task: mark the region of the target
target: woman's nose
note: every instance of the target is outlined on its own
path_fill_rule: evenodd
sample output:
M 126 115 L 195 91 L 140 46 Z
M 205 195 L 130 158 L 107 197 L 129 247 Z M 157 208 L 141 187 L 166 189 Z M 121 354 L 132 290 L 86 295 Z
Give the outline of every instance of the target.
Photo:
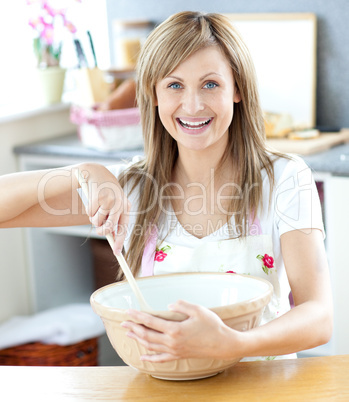
M 200 111 L 204 109 L 204 104 L 202 99 L 199 93 L 195 90 L 188 89 L 184 91 L 184 92 L 182 100 L 182 107 L 185 112 L 191 115 L 195 115 L 198 111 Z

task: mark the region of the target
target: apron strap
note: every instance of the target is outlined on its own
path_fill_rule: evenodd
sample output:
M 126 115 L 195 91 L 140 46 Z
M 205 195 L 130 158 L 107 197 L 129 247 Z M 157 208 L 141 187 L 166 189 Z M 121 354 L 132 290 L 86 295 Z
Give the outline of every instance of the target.
M 144 277 L 149 276 L 153 276 L 154 274 L 154 262 L 156 249 L 156 245 L 158 234 L 157 227 L 154 225 L 147 240 L 144 250 L 142 258 L 141 267 L 141 276 Z
M 257 216 L 256 217 L 253 210 L 251 214 L 249 214 L 249 235 L 251 236 L 262 235 L 262 230 L 260 224 L 260 222 Z

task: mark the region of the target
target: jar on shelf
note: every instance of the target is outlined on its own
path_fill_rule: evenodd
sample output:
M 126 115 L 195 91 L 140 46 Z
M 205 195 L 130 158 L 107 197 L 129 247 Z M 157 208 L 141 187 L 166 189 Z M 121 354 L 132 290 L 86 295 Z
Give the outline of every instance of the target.
M 113 23 L 115 62 L 114 61 L 115 68 L 123 70 L 124 69 L 134 69 L 142 46 L 147 36 L 154 27 L 154 23 L 146 20 L 115 20 Z

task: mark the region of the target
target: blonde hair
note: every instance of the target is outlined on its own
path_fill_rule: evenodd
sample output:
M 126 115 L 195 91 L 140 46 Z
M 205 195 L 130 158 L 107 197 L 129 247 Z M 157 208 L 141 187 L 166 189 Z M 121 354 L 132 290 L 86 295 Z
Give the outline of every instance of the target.
M 169 75 L 178 65 L 195 52 L 207 46 L 217 46 L 222 50 L 231 66 L 236 85 L 242 100 L 235 104 L 234 115 L 229 131 L 229 142 L 222 161 L 232 158 L 239 171 L 236 184 L 247 190 L 246 196 L 232 201 L 229 211 L 239 211 L 235 217 L 236 226 L 244 228 L 240 236 L 246 234 L 249 210 L 257 213 L 262 201 L 262 183 L 261 170 L 265 168 L 272 187 L 274 180 L 272 162 L 265 148 L 265 126 L 258 93 L 254 67 L 248 49 L 228 18 L 222 15 L 187 11 L 178 13 L 170 17 L 154 29 L 147 39 L 140 54 L 137 67 L 137 100 L 140 110 L 144 141 L 145 158 L 124 172 L 119 179 L 122 187 L 131 180 L 131 191 L 137 187 L 140 195 L 136 225 L 138 229 L 131 234 L 130 247 L 126 257 L 134 273 L 137 274 L 140 270 L 143 253 L 152 225 L 159 225 L 164 200 L 159 198 L 159 191 L 170 182 L 173 170 L 178 154 L 177 144 L 161 123 L 157 109 L 155 87 L 158 81 Z

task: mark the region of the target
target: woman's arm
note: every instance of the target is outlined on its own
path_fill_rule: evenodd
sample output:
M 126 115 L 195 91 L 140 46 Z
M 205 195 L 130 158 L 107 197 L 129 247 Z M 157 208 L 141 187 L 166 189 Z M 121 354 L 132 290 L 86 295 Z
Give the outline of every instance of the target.
M 116 178 L 107 168 L 102 165 L 90 163 L 81 164 L 62 168 L 16 173 L 0 177 L 1 196 L 0 201 L 0 228 L 21 227 L 47 227 L 81 225 L 91 223 L 96 227 L 98 233 L 103 234 L 114 232 L 116 225 L 127 225 L 127 213 L 129 209 L 129 204 Z M 75 170 L 79 170 L 86 179 L 90 190 L 90 195 L 87 210 L 83 206 L 77 190 L 79 185 L 75 175 Z M 126 230 L 117 236 L 115 250 L 121 250 Z
M 281 235 L 282 252 L 296 306 L 290 311 L 282 316 L 264 325 L 245 332 L 238 332 L 228 327 L 213 313 L 207 309 L 181 301 L 172 306 L 171 309 L 189 315 L 188 319 L 180 323 L 168 322 L 134 310 L 130 312 L 133 319 L 144 324 L 140 325 L 129 321 L 121 324 L 130 330 L 129 336 L 136 339 L 151 351 L 158 354 L 143 356 L 144 360 L 161 362 L 180 358 L 195 357 L 210 357 L 228 359 L 239 357 L 279 355 L 287 354 L 314 347 L 327 342 L 331 338 L 332 328 L 332 303 L 329 272 L 323 243 L 322 234 L 319 230 L 314 230 L 309 234 L 296 230 Z
M 246 346 L 252 356 L 263 350 L 263 355 L 277 355 L 295 352 L 315 347 L 328 342 L 332 334 L 333 324 L 333 310 L 331 284 L 327 260 L 321 230 L 296 230 L 285 233 L 281 237 L 282 253 L 295 304 L 295 308 L 279 318 L 270 322 L 264 326 L 253 329 L 250 333 L 246 333 L 248 342 Z
M 2 194 L 0 201 L 0 227 L 37 227 L 58 226 L 84 224 L 88 223 L 88 218 L 82 207 L 78 195 L 74 198 L 74 193 L 78 187 L 77 180 L 72 172 L 74 168 L 78 169 L 78 165 L 55 169 L 23 172 L 6 175 L 0 177 L 0 186 Z

